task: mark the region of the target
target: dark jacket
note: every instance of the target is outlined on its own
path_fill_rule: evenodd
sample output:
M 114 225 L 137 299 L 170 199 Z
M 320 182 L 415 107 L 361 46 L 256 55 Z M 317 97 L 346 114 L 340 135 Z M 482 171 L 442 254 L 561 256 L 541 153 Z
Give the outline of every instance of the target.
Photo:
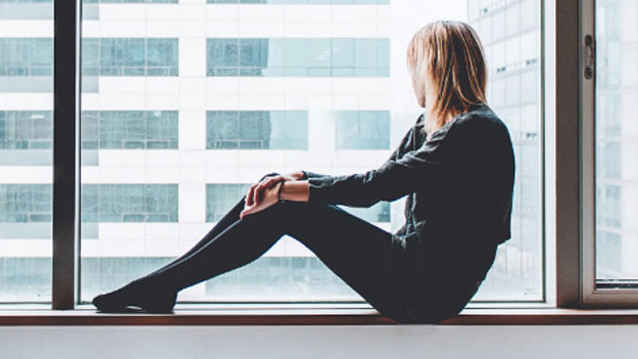
M 405 206 L 405 224 L 393 235 L 408 247 L 418 245 L 424 256 L 431 254 L 447 265 L 457 265 L 471 257 L 474 250 L 495 250 L 496 246 L 511 237 L 510 227 L 515 166 L 513 148 L 507 127 L 485 103 L 471 107 L 467 112 L 459 115 L 435 132 L 427 142 L 423 132 L 424 116 L 419 117 L 416 123 L 406 134 L 398 147 L 381 167 L 364 173 L 342 176 L 327 176 L 309 173 L 309 202 L 336 204 L 359 207 L 368 207 L 380 201 L 392 201 L 407 195 Z M 493 260 L 480 264 L 486 273 Z M 484 279 L 485 273 L 480 273 L 477 279 Z M 445 253 L 456 253 L 453 259 Z

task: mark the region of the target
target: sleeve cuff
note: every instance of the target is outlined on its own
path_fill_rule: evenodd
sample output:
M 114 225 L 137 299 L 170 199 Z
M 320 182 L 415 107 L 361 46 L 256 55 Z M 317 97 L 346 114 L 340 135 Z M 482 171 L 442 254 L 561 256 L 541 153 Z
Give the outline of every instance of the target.
M 309 187 L 309 191 L 308 202 L 321 203 L 333 203 L 332 188 L 335 178 L 331 176 L 313 177 L 308 178 Z

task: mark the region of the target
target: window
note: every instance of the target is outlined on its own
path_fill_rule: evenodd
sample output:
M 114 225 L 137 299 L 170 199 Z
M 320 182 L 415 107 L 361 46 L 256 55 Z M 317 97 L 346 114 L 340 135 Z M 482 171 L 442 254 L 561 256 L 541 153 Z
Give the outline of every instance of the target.
M 2 61 L 0 64 L 0 76 L 5 77 L 27 77 L 52 76 L 52 40 L 49 38 L 0 38 L 0 58 Z
M 177 76 L 178 70 L 178 39 L 142 38 L 85 38 L 83 42 L 83 67 L 82 71 L 84 76 Z
M 544 301 L 543 222 L 543 134 L 541 130 L 541 2 L 537 0 L 498 1 L 458 0 L 444 3 L 340 0 L 203 2 L 188 5 L 173 1 L 102 1 L 86 1 L 83 23 L 82 55 L 81 212 L 80 304 L 88 302 L 94 294 L 111 289 L 178 256 L 199 240 L 245 191 L 245 186 L 271 171 L 285 172 L 302 169 L 335 175 L 362 172 L 380 166 L 423 110 L 415 106 L 403 50 L 412 33 L 427 22 L 451 16 L 472 23 L 483 40 L 489 65 L 489 104 L 510 127 L 518 164 L 512 240 L 500 248 L 497 260 L 476 301 Z M 37 29 L 51 22 L 34 17 L 20 30 L 12 30 L 0 40 L 0 91 L 19 99 L 10 105 L 0 102 L 0 151 L 21 151 L 19 156 L 0 156 L 0 166 L 12 166 L 15 175 L 0 178 L 0 185 L 50 186 L 50 160 L 40 159 L 54 144 L 46 126 L 51 120 L 52 33 Z M 298 301 L 361 300 L 295 240 L 285 240 L 253 265 L 180 293 L 180 302 L 237 300 Z M 368 209 L 343 208 L 391 232 L 403 225 L 402 202 L 378 204 Z M 21 238 L 13 238 L 16 257 L 37 267 L 49 254 Z M 609 208 L 621 208 L 611 188 L 606 198 Z M 7 205 L 1 214 L 15 217 L 27 213 Z M 610 114 L 620 98 L 606 95 Z M 272 290 L 272 283 L 290 283 L 282 293 Z M 612 140 L 608 146 L 610 155 L 622 150 Z M 609 250 L 603 261 L 612 262 L 617 250 Z M 23 10 L 15 10 L 14 18 L 23 18 Z M 15 222 L 31 226 L 49 222 Z M 605 126 L 612 134 L 618 124 Z
M 635 216 L 638 211 L 638 172 L 635 165 L 638 160 L 638 128 L 635 124 L 638 76 L 635 65 L 638 60 L 638 41 L 634 35 L 638 29 L 630 14 L 638 12 L 638 2 L 630 0 L 614 1 L 599 0 L 585 3 L 583 12 L 592 15 L 586 19 L 595 18 L 595 22 L 584 22 L 583 36 L 594 35 L 596 56 L 594 76 L 595 84 L 587 79 L 583 80 L 584 145 L 584 204 L 583 227 L 585 231 L 583 257 L 585 268 L 583 288 L 583 301 L 590 305 L 612 305 L 635 306 L 638 298 L 638 261 L 638 228 Z
M 52 149 L 52 112 L 48 111 L 0 111 L 0 149 L 4 150 L 15 149 L 23 150 L 28 149 Z
M 51 222 L 51 186 L 38 184 L 34 185 L 22 184 L 7 184 L 5 185 L 0 185 L 0 193 L 2 196 L 0 203 L 2 206 L 2 215 L 0 215 L 2 222 L 9 223 L 26 223 Z M 8 234 L 5 238 L 11 238 Z M 18 233 L 13 235 L 19 235 Z
M 308 111 L 208 111 L 207 116 L 207 149 L 257 149 L 308 150 Z
M 142 185 L 136 184 L 104 184 L 96 185 L 84 184 L 82 195 L 82 221 L 87 222 L 109 223 L 118 222 L 177 222 L 177 185 L 149 184 Z
M 84 149 L 176 149 L 178 145 L 178 111 L 87 111 L 82 113 L 82 145 Z
M 208 68 L 207 72 L 208 76 L 269 76 L 302 77 L 389 77 L 389 39 L 373 39 L 365 38 L 361 39 L 345 38 L 251 38 L 207 39 Z

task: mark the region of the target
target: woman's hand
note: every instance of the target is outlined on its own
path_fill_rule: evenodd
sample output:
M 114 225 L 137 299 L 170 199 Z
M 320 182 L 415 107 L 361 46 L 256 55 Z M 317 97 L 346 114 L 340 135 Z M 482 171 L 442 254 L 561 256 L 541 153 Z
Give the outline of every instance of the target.
M 274 185 L 266 188 L 261 191 L 260 200 L 257 202 L 253 201 L 250 205 L 248 202 L 248 196 L 246 199 L 244 208 L 240 215 L 242 219 L 247 215 L 259 212 L 270 207 L 278 201 L 278 194 L 279 188 L 282 184 L 283 181 L 279 181 Z M 266 179 L 260 183 L 256 185 L 258 185 L 265 181 Z
M 249 206 L 253 206 L 254 204 L 258 204 L 261 200 L 264 190 L 269 188 L 275 185 L 280 182 L 285 181 L 290 181 L 302 179 L 305 175 L 301 171 L 288 174 L 266 177 L 258 183 L 253 184 L 250 188 L 246 197 L 246 204 Z

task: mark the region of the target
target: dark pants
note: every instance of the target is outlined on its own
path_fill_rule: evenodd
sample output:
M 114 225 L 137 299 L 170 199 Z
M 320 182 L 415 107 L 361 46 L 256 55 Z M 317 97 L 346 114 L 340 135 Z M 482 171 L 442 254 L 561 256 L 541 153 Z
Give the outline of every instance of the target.
M 409 275 L 406 270 L 406 247 L 391 234 L 335 206 L 302 202 L 288 202 L 278 203 L 262 211 L 240 219 L 239 215 L 245 205 L 243 197 L 191 250 L 168 265 L 150 274 L 146 277 L 160 283 L 168 290 L 177 291 L 247 264 L 259 258 L 284 235 L 290 235 L 307 247 L 329 268 L 382 314 L 400 322 L 435 322 L 454 315 L 464 307 L 476 290 L 475 281 L 473 287 L 456 283 L 451 291 L 444 288 L 426 288 L 429 284 L 437 286 L 435 282 L 428 283 L 426 279 Z

